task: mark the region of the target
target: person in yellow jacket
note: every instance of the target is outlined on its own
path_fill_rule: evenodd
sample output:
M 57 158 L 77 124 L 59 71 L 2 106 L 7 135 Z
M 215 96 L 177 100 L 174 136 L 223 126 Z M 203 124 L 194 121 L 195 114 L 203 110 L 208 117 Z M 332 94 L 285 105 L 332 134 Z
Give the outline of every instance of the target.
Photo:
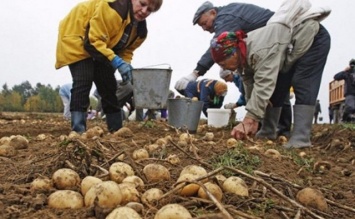
M 122 111 L 118 104 L 118 100 L 115 94 L 117 85 L 114 73 L 117 69 L 122 76 L 123 83 L 130 83 L 132 76 L 132 66 L 130 65 L 134 51 L 143 43 L 147 36 L 147 32 L 146 19 L 151 13 L 159 10 L 162 4 L 162 0 L 87 0 L 76 5 L 64 19 L 60 22 L 57 45 L 55 69 L 58 69 L 64 66 L 69 66 L 73 81 L 73 87 L 71 91 L 71 100 L 70 105 L 72 130 L 81 133 L 86 130 L 86 113 L 90 103 L 89 96 L 93 81 L 102 97 L 102 108 L 106 115 L 108 129 L 112 132 L 122 128 Z

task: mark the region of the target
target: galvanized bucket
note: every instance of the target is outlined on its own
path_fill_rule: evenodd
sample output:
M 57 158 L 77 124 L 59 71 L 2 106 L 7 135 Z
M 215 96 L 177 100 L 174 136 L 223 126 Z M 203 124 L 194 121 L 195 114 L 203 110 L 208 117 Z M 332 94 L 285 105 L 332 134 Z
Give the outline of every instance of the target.
M 197 129 L 199 123 L 202 110 L 203 106 L 203 102 L 201 101 L 192 101 L 191 99 L 185 98 L 180 98 L 178 99 L 168 99 L 168 122 L 170 125 L 183 130 L 187 130 L 192 133 L 195 133 Z
M 133 89 L 135 108 L 157 109 L 167 109 L 167 103 L 169 91 L 172 70 L 170 69 L 143 68 L 140 69 L 135 69 L 132 71 L 133 83 Z

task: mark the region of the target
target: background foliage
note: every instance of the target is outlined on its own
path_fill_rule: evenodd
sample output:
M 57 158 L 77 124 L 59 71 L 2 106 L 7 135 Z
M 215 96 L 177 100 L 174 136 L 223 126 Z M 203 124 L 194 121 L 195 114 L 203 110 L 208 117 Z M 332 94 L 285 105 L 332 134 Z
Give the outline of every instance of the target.
M 27 80 L 18 85 L 15 85 L 10 89 L 6 83 L 2 87 L 0 95 L 0 111 L 13 112 L 63 112 L 63 106 L 62 101 L 59 95 L 60 85 L 54 88 L 50 85 L 46 85 L 38 83 L 33 87 Z M 93 109 L 95 109 L 97 105 L 97 101 L 94 97 L 90 97 L 90 102 Z

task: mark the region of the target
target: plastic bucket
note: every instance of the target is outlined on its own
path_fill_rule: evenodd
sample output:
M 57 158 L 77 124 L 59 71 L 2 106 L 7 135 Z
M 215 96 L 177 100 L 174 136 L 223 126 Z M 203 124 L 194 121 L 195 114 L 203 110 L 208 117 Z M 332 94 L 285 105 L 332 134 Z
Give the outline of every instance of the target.
M 133 69 L 132 73 L 133 83 L 133 91 L 135 107 L 137 108 L 156 109 L 167 109 L 167 103 L 169 91 L 172 70 L 170 69 L 143 68 L 140 69 Z
M 203 102 L 201 101 L 193 101 L 190 99 L 181 98 L 179 99 L 168 99 L 168 124 L 177 128 L 180 128 L 184 130 L 187 130 L 192 133 L 195 133 L 197 129 L 199 123 L 202 110 L 203 106 Z
M 208 124 L 209 126 L 218 127 L 222 127 L 228 125 L 229 119 L 231 115 L 231 110 L 229 109 L 217 109 L 209 108 L 208 110 L 207 108 L 208 120 Z

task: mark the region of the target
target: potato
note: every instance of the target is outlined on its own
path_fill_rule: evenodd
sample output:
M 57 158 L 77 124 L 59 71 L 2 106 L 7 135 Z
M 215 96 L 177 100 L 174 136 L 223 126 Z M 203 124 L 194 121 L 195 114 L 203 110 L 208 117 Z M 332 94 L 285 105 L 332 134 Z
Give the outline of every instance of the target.
M 143 172 L 149 182 L 157 182 L 161 181 L 170 180 L 170 174 L 169 170 L 165 167 L 159 164 L 148 164 L 143 168 Z
M 24 149 L 28 148 L 29 141 L 24 137 L 20 135 L 14 135 L 16 136 L 11 136 L 10 139 L 9 145 L 15 148 L 16 149 Z
M 130 202 L 139 202 L 140 200 L 140 195 L 137 189 L 136 189 L 134 184 L 130 183 L 120 183 L 122 184 L 118 184 L 118 185 L 120 188 L 122 196 L 121 203 L 122 204 L 126 204 Z
M 182 187 L 182 188 L 179 192 L 180 195 L 183 196 L 188 196 L 186 197 L 194 196 L 198 191 L 200 187 L 200 185 L 194 183 L 190 183 Z M 177 181 L 177 182 L 188 181 L 192 181 L 199 177 L 200 176 L 189 173 L 185 173 L 187 174 L 180 175 L 180 176 Z M 179 187 L 180 187 L 184 184 L 182 183 L 180 184 L 176 185 Z
M 98 126 L 95 126 L 91 128 L 86 131 L 86 137 L 89 139 L 91 139 L 95 137 L 102 137 L 104 133 L 103 129 L 102 128 Z
M 44 134 L 39 134 L 38 136 L 37 134 L 36 140 L 42 141 L 46 139 L 48 137 Z
M 16 155 L 17 154 L 17 150 L 13 147 L 9 145 L 5 144 L 4 144 L 0 146 L 0 156 L 8 157 L 12 157 Z
M 280 152 L 274 149 L 269 149 L 267 150 L 266 150 L 264 154 L 268 157 L 272 157 L 271 158 L 276 160 L 281 161 L 282 158 Z
M 236 194 L 236 195 L 243 196 L 249 196 L 248 189 L 247 185 L 246 184 L 243 179 L 240 178 L 235 176 L 231 176 L 225 180 L 222 187 L 223 187 L 223 191 Z
M 227 148 L 232 148 L 236 147 L 237 143 L 238 143 L 236 139 L 234 138 L 229 138 L 226 143 L 227 144 Z
M 167 144 L 167 140 L 164 138 L 160 138 L 158 139 L 157 139 L 155 143 L 161 146 L 164 146 L 164 148 Z
M 143 180 L 139 177 L 134 175 L 132 176 L 127 176 L 127 177 L 123 179 L 122 183 L 132 183 L 136 189 L 137 188 L 139 190 L 143 190 L 145 185 L 144 184 Z
M 80 138 L 80 134 L 74 131 L 71 131 L 68 136 L 69 141 L 70 140 Z
M 48 191 L 52 189 L 53 189 L 53 183 L 51 179 L 47 178 L 35 178 L 37 179 L 33 180 L 30 186 L 30 190 L 33 192 L 38 191 Z
M 142 202 L 145 204 L 151 204 L 155 201 L 153 200 L 157 200 L 164 194 L 163 191 L 157 188 L 152 188 L 143 193 L 142 197 L 141 198 Z
M 109 171 L 110 179 L 118 183 L 121 183 L 123 179 L 127 177 L 127 176 L 131 176 L 135 174 L 134 173 L 133 168 L 129 165 L 123 162 L 115 162 L 110 166 Z
M 105 218 L 108 219 L 141 219 L 141 217 L 136 211 L 131 208 L 127 207 L 119 207 L 115 209 Z
M 195 175 L 199 177 L 207 175 L 207 172 L 203 167 L 195 165 L 189 165 L 185 167 L 184 167 L 180 173 L 180 176 L 188 173 L 191 174 Z
M 155 219 L 183 219 L 192 218 L 191 214 L 189 212 L 186 208 L 181 205 L 177 204 L 168 204 L 159 209 L 154 218 Z
M 102 180 L 96 177 L 92 176 L 86 176 L 81 182 L 81 192 L 84 197 L 86 193 L 92 186 L 93 186 L 102 182 Z
M 149 154 L 147 150 L 143 148 L 135 150 L 134 150 L 132 154 L 132 158 L 135 160 L 146 159 L 144 158 L 149 158 Z
M 0 145 L 7 144 L 5 145 L 9 145 L 9 142 L 12 140 L 10 139 L 12 138 L 8 137 L 5 136 L 1 138 L 0 141 Z
M 324 212 L 328 211 L 328 206 L 326 200 L 323 195 L 319 190 L 311 188 L 308 187 L 301 190 L 297 193 L 296 198 L 298 202 L 305 206 L 312 207 Z
M 205 137 L 204 135 L 204 139 L 208 141 L 212 141 L 214 138 L 214 133 L 212 132 L 206 132 Z
M 193 136 L 187 133 L 182 133 L 179 137 L 179 141 L 181 141 L 190 142 L 193 138 Z
M 175 154 L 171 154 L 164 160 L 166 160 L 170 163 L 174 165 L 176 165 L 180 163 L 180 161 L 179 157 Z
M 204 184 L 204 185 L 211 194 L 212 194 L 220 203 L 223 197 L 223 193 L 220 187 L 216 184 L 209 182 L 208 182 Z M 198 197 L 205 199 L 210 199 L 205 191 L 201 186 L 198 191 Z
M 119 137 L 128 138 L 133 136 L 133 132 L 130 129 L 126 127 L 123 127 L 117 131 L 113 133 L 113 135 Z
M 148 152 L 150 154 L 151 154 L 157 151 L 161 151 L 160 150 L 165 148 L 165 144 L 164 146 L 157 144 L 148 144 L 150 145 L 146 145 L 145 148 Z
M 121 190 L 119 186 L 116 182 L 112 181 L 105 181 L 103 182 L 95 185 L 88 190 L 84 198 L 85 206 L 89 207 L 95 203 L 97 203 L 98 206 L 102 208 L 114 208 L 121 203 L 122 199 L 122 195 Z
M 54 184 L 57 189 L 74 189 L 81 184 L 80 183 L 81 180 L 78 174 L 74 170 L 67 168 L 61 168 L 63 169 L 59 169 L 53 173 L 52 178 Z
M 178 146 L 183 148 L 187 146 L 189 144 L 184 140 L 179 140 L 177 143 Z
M 58 190 L 50 195 L 48 198 L 48 206 L 52 208 L 59 209 L 68 209 L 66 208 L 74 209 L 78 209 L 83 207 L 84 205 L 83 198 L 81 194 L 77 192 L 69 190 Z

